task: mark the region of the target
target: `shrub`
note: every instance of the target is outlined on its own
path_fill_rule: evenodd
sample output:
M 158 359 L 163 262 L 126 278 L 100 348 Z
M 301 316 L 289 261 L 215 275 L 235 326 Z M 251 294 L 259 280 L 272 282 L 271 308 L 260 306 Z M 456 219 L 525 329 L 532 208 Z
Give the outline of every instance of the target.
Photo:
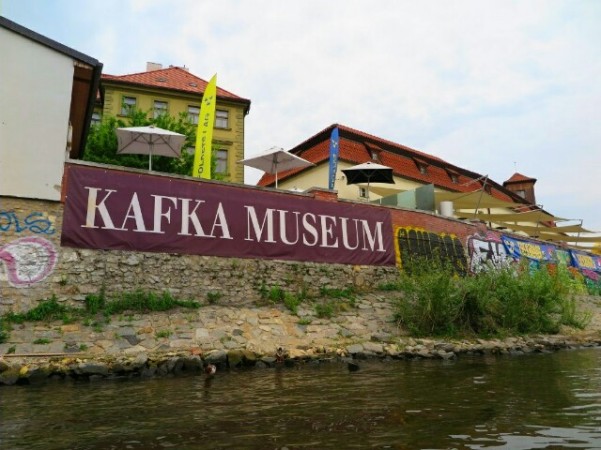
M 532 271 L 527 265 L 484 272 L 468 277 L 458 277 L 453 268 L 430 261 L 426 263 L 422 261 L 412 265 L 411 270 L 402 274 L 399 283 L 404 295 L 397 308 L 396 319 L 415 335 L 449 335 L 468 334 L 489 335 L 539 333 L 557 333 L 562 324 L 583 328 L 589 318 L 577 313 L 566 269 L 548 270 L 544 267 Z
M 301 303 L 301 299 L 298 297 L 294 295 L 289 293 L 285 293 L 284 296 L 283 302 L 284 304 L 292 313 L 297 314 L 298 312 L 298 307 Z
M 326 303 L 316 304 L 315 307 L 315 311 L 318 317 L 321 318 L 330 318 L 333 316 L 334 312 L 334 306 L 332 303 L 328 302 Z

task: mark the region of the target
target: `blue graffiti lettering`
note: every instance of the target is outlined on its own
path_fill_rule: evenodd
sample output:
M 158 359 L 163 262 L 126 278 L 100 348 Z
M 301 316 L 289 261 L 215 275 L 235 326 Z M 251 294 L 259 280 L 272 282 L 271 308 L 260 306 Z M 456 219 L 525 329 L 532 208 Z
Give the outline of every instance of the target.
M 12 229 L 17 233 L 21 233 L 24 231 L 29 231 L 36 234 L 43 234 L 50 235 L 54 234 L 56 230 L 51 220 L 46 217 L 42 212 L 33 212 L 28 215 L 21 221 L 14 211 L 4 211 L 0 211 L 0 232 L 7 232 Z

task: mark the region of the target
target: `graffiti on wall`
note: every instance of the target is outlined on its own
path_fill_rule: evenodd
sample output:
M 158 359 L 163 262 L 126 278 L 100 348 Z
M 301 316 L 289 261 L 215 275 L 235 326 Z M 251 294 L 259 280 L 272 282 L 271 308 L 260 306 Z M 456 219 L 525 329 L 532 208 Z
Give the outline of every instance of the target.
M 556 261 L 556 249 L 554 245 L 540 243 L 536 242 L 517 239 L 504 235 L 501 238 L 507 252 L 510 255 L 517 260 L 523 257 L 537 262 L 546 261 Z
M 467 240 L 470 263 L 470 271 L 473 273 L 478 273 L 485 270 L 498 269 L 508 267 L 514 260 L 507 252 L 499 234 L 487 232 L 485 235 L 479 234 L 470 236 Z
M 43 280 L 51 274 L 56 266 L 57 258 L 57 253 L 53 244 L 49 241 L 41 237 L 33 236 L 16 239 L 9 243 L 0 247 L 0 262 L 3 263 L 6 270 L 6 278 L 11 286 L 19 288 L 28 287 Z
M 12 231 L 16 233 L 21 233 L 27 231 L 37 234 L 53 235 L 56 231 L 52 218 L 46 214 L 39 212 L 32 212 L 22 219 L 13 211 L 0 210 L 0 232 L 7 232 Z
M 400 262 L 406 261 L 416 257 L 420 257 L 430 260 L 439 259 L 450 263 L 457 271 L 461 273 L 465 272 L 467 266 L 464 248 L 460 240 L 454 235 L 446 233 L 431 232 L 421 228 L 405 227 L 401 227 L 396 230 L 396 239 Z

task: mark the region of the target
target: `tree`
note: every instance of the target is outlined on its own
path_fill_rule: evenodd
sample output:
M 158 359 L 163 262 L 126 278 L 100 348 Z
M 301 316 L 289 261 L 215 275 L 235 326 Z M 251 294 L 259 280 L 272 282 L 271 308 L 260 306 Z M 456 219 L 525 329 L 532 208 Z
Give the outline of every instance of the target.
M 153 171 L 186 175 L 191 175 L 194 156 L 193 152 L 188 152 L 189 148 L 194 148 L 196 137 L 196 126 L 189 121 L 186 113 L 180 113 L 176 118 L 166 113 L 156 118 L 148 118 L 150 113 L 133 109 L 127 118 L 127 122 L 114 116 L 104 117 L 101 123 L 91 127 L 82 159 L 87 161 L 143 169 L 148 168 L 148 155 L 117 154 L 118 143 L 115 129 L 121 127 L 154 125 L 160 128 L 167 129 L 185 135 L 186 139 L 179 158 L 172 158 L 161 156 L 153 156 Z M 215 173 L 216 163 L 215 156 L 216 152 L 213 150 L 211 164 L 211 179 L 223 179 L 224 175 Z

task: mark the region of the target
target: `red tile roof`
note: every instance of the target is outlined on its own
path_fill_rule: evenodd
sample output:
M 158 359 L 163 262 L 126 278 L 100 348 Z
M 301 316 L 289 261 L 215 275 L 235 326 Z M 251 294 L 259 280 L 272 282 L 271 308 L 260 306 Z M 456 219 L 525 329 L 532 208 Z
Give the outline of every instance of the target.
M 360 164 L 372 160 L 371 151 L 376 151 L 379 155 L 379 163 L 391 167 L 394 175 L 425 184 L 433 184 L 438 187 L 455 192 L 471 192 L 481 188 L 485 177 L 479 174 L 453 165 L 435 156 L 338 124 L 333 124 L 290 150 L 293 153 L 317 165 L 329 162 L 329 141 L 331 132 L 335 126 L 339 128 L 339 159 L 354 164 Z M 486 184 L 491 190 L 490 194 L 499 199 L 524 204 L 525 200 L 492 180 L 487 179 Z M 310 169 L 310 167 L 278 173 L 278 181 L 282 180 Z M 269 186 L 275 183 L 274 175 L 265 173 L 258 182 L 258 186 Z M 425 166 L 425 173 L 420 172 L 420 165 Z M 457 177 L 455 182 L 452 176 Z
M 131 74 L 115 76 L 115 75 L 103 74 L 101 80 L 106 81 L 163 89 L 195 94 L 203 94 L 209 82 L 194 75 L 182 68 L 173 66 L 168 68 Z M 217 87 L 217 97 L 228 100 L 250 104 L 250 100 L 238 96 L 224 89 Z
M 534 182 L 538 181 L 534 178 L 528 177 L 519 173 L 516 172 L 507 180 L 503 182 L 503 186 L 509 183 L 530 182 L 530 181 Z

